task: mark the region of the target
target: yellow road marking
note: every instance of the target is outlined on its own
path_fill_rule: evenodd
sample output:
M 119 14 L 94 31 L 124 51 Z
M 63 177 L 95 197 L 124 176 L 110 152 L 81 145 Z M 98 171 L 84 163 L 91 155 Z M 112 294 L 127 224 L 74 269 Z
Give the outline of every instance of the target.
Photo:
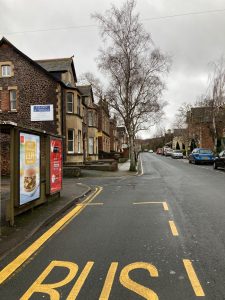
M 118 265 L 118 262 L 112 262 L 108 272 L 107 275 L 103 288 L 101 294 L 99 298 L 99 300 L 108 300 L 109 298 L 109 297 L 113 283 L 115 276 Z
M 35 281 L 26 292 L 20 299 L 21 300 L 26 300 L 30 299 L 33 294 L 36 293 L 44 293 L 49 295 L 51 300 L 52 299 L 60 299 L 60 295 L 58 291 L 57 292 L 57 288 L 61 287 L 69 283 L 76 275 L 78 271 L 78 265 L 74 263 L 66 261 L 52 261 L 47 267 Z M 60 281 L 52 283 L 48 283 L 48 284 L 43 283 L 46 278 L 54 268 L 60 268 L 58 267 L 64 268 L 68 268 L 69 272 L 65 278 Z
M 175 224 L 174 221 L 169 221 L 169 223 L 173 236 L 178 236 L 179 235 Z
M 67 300 L 75 300 L 77 297 L 84 283 L 90 272 L 92 267 L 93 267 L 94 262 L 88 262 L 82 272 L 74 285 L 67 298 Z
M 95 206 L 104 205 L 104 203 L 89 203 L 85 204 L 79 203 L 81 204 L 77 204 L 77 206 Z
M 131 291 L 134 292 L 139 295 L 146 299 L 151 300 L 159 300 L 159 299 L 156 293 L 152 290 L 136 282 L 130 278 L 129 273 L 134 270 L 137 269 L 143 269 L 149 272 L 150 277 L 158 277 L 158 271 L 155 266 L 151 264 L 143 262 L 137 262 L 128 265 L 123 268 L 120 275 L 120 283 L 125 287 Z
M 167 202 L 163 202 L 163 206 L 165 211 L 168 211 L 169 210 Z
M 2 270 L 0 272 L 0 284 L 2 283 L 11 275 L 29 258 L 51 237 L 52 236 L 65 224 L 71 220 L 79 214 L 86 206 L 86 205 L 82 206 L 77 206 L 73 209 L 67 214 L 48 230 L 33 243 L 24 251 L 10 263 Z M 98 189 L 97 187 L 94 193 L 93 193 L 83 201 L 83 204 L 87 204 L 90 202 L 102 191 L 102 187 L 98 187 Z
M 205 296 L 205 294 L 203 290 L 196 274 L 192 264 L 191 261 L 187 259 L 183 259 L 183 262 L 187 273 L 192 286 L 196 296 Z

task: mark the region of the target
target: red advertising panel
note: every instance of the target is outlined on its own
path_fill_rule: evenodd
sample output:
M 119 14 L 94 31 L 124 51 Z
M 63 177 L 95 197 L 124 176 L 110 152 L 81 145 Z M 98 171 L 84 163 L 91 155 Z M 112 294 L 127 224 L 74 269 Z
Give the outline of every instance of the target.
M 50 140 L 50 193 L 54 193 L 60 191 L 62 188 L 62 142 L 60 139 L 52 138 Z

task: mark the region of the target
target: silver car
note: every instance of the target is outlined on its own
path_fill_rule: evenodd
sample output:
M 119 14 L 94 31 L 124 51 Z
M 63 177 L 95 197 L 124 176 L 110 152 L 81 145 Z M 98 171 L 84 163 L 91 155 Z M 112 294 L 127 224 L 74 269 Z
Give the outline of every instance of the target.
M 180 150 L 173 150 L 172 155 L 171 153 L 171 157 L 175 159 L 175 158 L 179 158 L 183 159 L 183 152 Z

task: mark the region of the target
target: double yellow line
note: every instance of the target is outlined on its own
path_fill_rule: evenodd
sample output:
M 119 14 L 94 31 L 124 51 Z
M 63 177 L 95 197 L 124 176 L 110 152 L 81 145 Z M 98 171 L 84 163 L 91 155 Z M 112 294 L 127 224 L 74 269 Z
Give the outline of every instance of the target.
M 2 283 L 10 276 L 23 264 L 40 248 L 43 244 L 59 230 L 64 226 L 67 224 L 83 210 L 94 198 L 100 194 L 103 188 L 101 187 L 97 187 L 95 191 L 82 202 L 82 205 L 78 205 L 67 214 L 61 219 L 42 235 L 17 257 L 2 270 L 0 272 L 0 284 Z

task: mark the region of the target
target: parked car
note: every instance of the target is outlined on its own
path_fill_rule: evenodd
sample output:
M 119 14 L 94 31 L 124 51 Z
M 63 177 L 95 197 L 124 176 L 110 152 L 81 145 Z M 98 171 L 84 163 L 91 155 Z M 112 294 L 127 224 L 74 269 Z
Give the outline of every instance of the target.
M 168 147 L 170 146 L 164 146 L 162 149 L 163 153 L 161 154 L 166 155 L 167 150 L 172 148 Z
M 214 156 L 213 152 L 209 149 L 203 148 L 195 148 L 189 156 L 189 163 L 199 164 L 202 163 L 206 163 L 213 164 L 214 162 Z
M 156 154 L 161 155 L 163 154 L 163 149 L 162 148 L 158 148 L 156 152 Z
M 221 168 L 225 169 L 225 150 L 220 153 L 219 154 L 219 155 L 215 157 L 214 162 L 214 169 Z
M 174 151 L 170 148 L 166 148 L 164 154 L 166 156 L 171 156 L 173 152 Z
M 173 150 L 172 155 L 171 153 L 171 157 L 175 159 L 176 158 L 184 159 L 183 158 L 183 152 L 180 150 Z
M 151 148 L 149 151 L 149 153 L 153 153 L 154 152 Z

